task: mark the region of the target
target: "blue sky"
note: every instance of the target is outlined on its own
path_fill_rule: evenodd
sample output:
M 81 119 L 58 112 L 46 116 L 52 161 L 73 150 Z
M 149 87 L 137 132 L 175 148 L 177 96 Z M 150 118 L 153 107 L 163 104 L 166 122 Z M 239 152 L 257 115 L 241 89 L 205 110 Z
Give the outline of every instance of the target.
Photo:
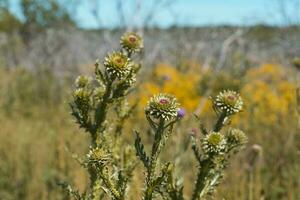
M 156 8 L 154 3 L 158 0 L 122 0 L 123 4 L 123 9 L 125 20 L 125 25 L 130 26 L 140 26 L 144 24 L 144 20 L 151 11 L 155 7 L 155 11 L 152 19 L 148 25 L 162 27 L 168 27 L 173 25 L 186 26 L 195 26 L 228 24 L 233 25 L 251 25 L 259 23 L 265 23 L 273 25 L 280 25 L 282 21 L 279 14 L 275 12 L 278 10 L 275 3 L 273 3 L 279 0 L 173 0 L 173 3 L 169 6 L 158 5 Z M 116 8 L 116 0 L 99 0 L 99 5 L 97 8 L 100 20 L 96 20 L 91 13 L 91 8 L 95 8 L 95 4 L 93 4 L 96 0 L 77 0 L 80 4 L 77 9 L 75 17 L 80 26 L 86 28 L 95 28 L 99 26 L 110 28 L 117 27 L 124 23 L 120 21 L 120 16 Z M 290 6 L 288 14 L 297 13 L 299 20 L 300 7 Z M 136 10 L 137 2 L 140 2 L 140 9 Z M 72 0 L 60 0 L 63 2 L 67 2 Z M 10 0 L 16 2 L 19 0 Z M 160 0 L 164 2 L 169 0 Z M 290 0 L 282 0 L 286 2 Z
M 241 25 L 250 25 L 260 23 L 265 23 L 274 25 L 278 25 L 282 22 L 280 17 L 277 12 L 276 4 L 274 3 L 278 0 L 173 0 L 173 4 L 167 7 L 161 6 L 157 6 L 153 20 L 149 23 L 152 25 L 162 27 L 167 27 L 172 25 L 189 26 L 214 25 L 224 24 Z M 143 24 L 142 20 L 153 7 L 155 0 L 123 0 L 124 4 L 124 11 L 126 18 L 126 25 L 139 25 Z M 100 24 L 105 27 L 118 26 L 120 23 L 116 9 L 116 5 L 114 0 L 102 0 L 99 9 L 101 16 L 101 20 Z M 88 12 L 89 8 L 87 4 L 83 4 L 79 9 L 78 22 L 84 27 L 94 27 L 98 24 Z M 136 14 L 136 2 L 140 1 L 142 6 L 140 12 Z M 287 2 L 289 0 L 283 0 Z

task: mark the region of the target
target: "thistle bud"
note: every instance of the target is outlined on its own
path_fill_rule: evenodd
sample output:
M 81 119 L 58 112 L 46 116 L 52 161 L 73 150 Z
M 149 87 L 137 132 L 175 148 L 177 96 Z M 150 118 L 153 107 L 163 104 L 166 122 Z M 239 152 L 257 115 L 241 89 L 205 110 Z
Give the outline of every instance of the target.
M 191 136 L 196 137 L 197 137 L 198 133 L 198 132 L 197 128 L 191 128 L 190 133 Z
M 74 101 L 77 106 L 82 112 L 82 114 L 86 115 L 88 112 L 90 108 L 90 92 L 85 88 L 79 88 L 75 90 L 73 95 L 74 97 Z
M 77 88 L 82 88 L 88 86 L 91 82 L 91 78 L 86 76 L 78 76 L 75 82 Z
M 300 57 L 297 57 L 292 60 L 292 64 L 298 69 L 300 69 Z
M 204 152 L 208 154 L 223 154 L 224 151 L 226 147 L 226 141 L 224 135 L 223 135 L 218 132 L 210 132 L 209 134 L 205 135 L 206 136 L 202 139 L 202 143 L 201 145 Z
M 99 88 L 95 88 L 93 92 L 93 94 L 96 100 L 97 99 L 98 100 L 102 98 L 105 92 L 105 88 L 101 87 L 97 87 Z
M 148 114 L 158 119 L 162 118 L 168 121 L 177 117 L 177 113 L 179 110 L 179 105 L 176 98 L 173 96 L 168 94 L 164 94 L 160 93 L 162 94 L 158 94 L 152 97 L 151 98 L 145 110 L 146 114 Z
M 242 109 L 243 103 L 242 99 L 238 93 L 234 91 L 229 90 L 225 90 L 221 92 L 220 92 L 213 101 L 215 107 L 219 110 L 228 114 L 232 114 L 240 112 Z
M 88 103 L 89 101 L 90 94 L 89 91 L 83 88 L 79 88 L 75 90 L 73 96 L 74 94 L 74 97 L 75 101 L 83 103 Z
M 115 52 L 113 53 L 108 55 L 105 59 L 104 65 L 108 73 L 112 76 L 121 79 L 125 78 L 130 72 L 131 68 L 130 59 L 124 54 L 120 52 Z
M 241 146 L 247 143 L 248 138 L 247 138 L 246 134 L 242 131 L 238 129 L 230 129 L 225 135 L 227 143 L 231 146 Z
M 135 33 L 131 32 L 127 33 L 125 33 L 121 38 L 120 42 L 121 46 L 129 52 L 139 52 L 142 48 L 143 50 L 143 41 L 141 37 Z
M 103 166 L 108 162 L 110 158 L 110 154 L 101 148 L 95 147 L 97 148 L 90 149 L 89 153 L 87 155 L 87 160 L 88 164 L 98 166 L 98 167 Z

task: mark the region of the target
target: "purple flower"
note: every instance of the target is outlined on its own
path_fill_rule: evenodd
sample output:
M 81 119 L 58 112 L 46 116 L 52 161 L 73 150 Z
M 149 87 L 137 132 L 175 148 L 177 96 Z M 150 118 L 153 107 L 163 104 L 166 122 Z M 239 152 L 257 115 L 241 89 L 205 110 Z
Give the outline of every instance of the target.
M 177 115 L 179 118 L 183 118 L 186 114 L 186 110 L 184 108 L 180 108 L 177 113 Z
M 166 75 L 162 75 L 164 76 L 162 77 L 164 81 L 167 81 L 171 79 L 171 77 L 169 75 L 165 74 Z

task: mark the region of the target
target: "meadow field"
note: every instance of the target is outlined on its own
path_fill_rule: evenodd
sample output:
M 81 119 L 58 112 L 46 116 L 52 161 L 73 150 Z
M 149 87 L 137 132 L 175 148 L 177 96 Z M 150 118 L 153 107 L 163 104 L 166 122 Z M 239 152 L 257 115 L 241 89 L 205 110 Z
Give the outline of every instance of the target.
M 231 123 L 243 129 L 249 138 L 247 146 L 230 164 L 225 174 L 225 180 L 217 189 L 216 199 L 261 199 L 280 200 L 284 199 L 295 200 L 300 199 L 300 150 L 299 117 L 297 113 L 299 109 L 296 90 L 299 83 L 299 69 L 277 63 L 262 63 L 240 70 L 229 68 L 216 72 L 210 67 L 205 67 L 201 64 L 187 58 L 179 65 L 174 66 L 167 63 L 158 63 L 141 72 L 137 79 L 138 83 L 136 89 L 129 97 L 130 102 L 138 102 L 137 106 L 125 127 L 124 136 L 129 144 L 134 142 L 133 129 L 143 129 L 145 125 L 144 108 L 149 97 L 158 92 L 167 92 L 175 95 L 187 113 L 182 122 L 176 126 L 175 132 L 163 155 L 164 160 L 172 158 L 178 167 L 177 173 L 186 177 L 184 181 L 189 182 L 194 179 L 191 172 L 195 169 L 195 163 L 190 159 L 193 155 L 189 147 L 189 135 L 192 129 L 199 129 L 193 114 L 197 114 L 205 124 L 211 124 L 214 116 L 210 105 L 209 96 L 213 95 L 224 89 L 231 89 L 240 91 L 246 105 L 239 117 L 234 117 Z M 1 108 L 0 119 L 1 123 L 0 146 L 0 199 L 70 199 L 59 187 L 57 183 L 67 180 L 82 190 L 88 183 L 87 175 L 81 167 L 72 157 L 70 152 L 75 152 L 82 157 L 87 150 L 89 141 L 88 135 L 78 128 L 70 114 L 69 102 L 73 85 L 74 76 L 58 76 L 51 68 L 27 69 L 22 67 L 10 68 L 2 67 L 0 72 L 1 88 Z M 131 199 L 136 199 L 141 192 L 140 188 L 143 183 L 141 174 L 137 173 L 129 190 L 136 191 Z M 90 73 L 93 69 L 93 63 L 84 66 L 85 73 Z M 187 186 L 183 189 L 185 194 L 191 194 L 192 186 Z
M 146 25 L 136 30 L 142 37 L 128 32 L 126 27 L 87 29 L 81 28 L 71 14 L 62 8 L 59 0 L 46 5 L 47 1 L 32 1 L 22 0 L 23 18 L 19 19 L 10 12 L 7 1 L 0 1 L 0 200 L 93 200 L 106 199 L 119 200 L 156 199 L 183 200 L 193 196 L 192 200 L 208 199 L 223 200 L 300 200 L 300 27 L 297 23 L 279 27 L 260 24 L 250 26 L 224 26 L 182 27 L 172 26 L 163 29 Z M 245 147 L 234 156 L 223 157 L 229 147 L 217 142 L 218 149 L 213 153 L 204 145 L 209 135 L 216 135 L 226 141 L 220 131 L 223 126 L 240 128 L 248 137 Z M 209 162 L 207 169 L 221 166 L 224 174 L 214 171 L 222 180 L 220 184 L 209 180 L 203 187 L 216 189 L 210 197 L 194 195 L 198 180 L 205 161 Z M 217 98 L 223 90 L 231 95 L 219 106 Z M 236 103 L 229 112 L 222 107 L 232 103 Z M 159 93 L 167 93 L 175 96 L 163 95 L 149 99 Z M 204 127 L 215 126 L 209 133 Z M 195 141 L 199 141 L 201 150 L 196 148 Z M 130 58 L 141 63 L 129 63 Z M 242 145 L 246 141 L 245 137 L 240 137 Z M 152 157 L 147 157 L 152 146 Z M 215 121 L 219 116 L 221 127 Z M 161 174 L 155 178 L 155 173 L 160 170 Z M 211 178 L 209 172 L 204 181 Z M 160 186 L 151 188 L 154 183 Z M 86 76 L 95 78 L 94 82 Z

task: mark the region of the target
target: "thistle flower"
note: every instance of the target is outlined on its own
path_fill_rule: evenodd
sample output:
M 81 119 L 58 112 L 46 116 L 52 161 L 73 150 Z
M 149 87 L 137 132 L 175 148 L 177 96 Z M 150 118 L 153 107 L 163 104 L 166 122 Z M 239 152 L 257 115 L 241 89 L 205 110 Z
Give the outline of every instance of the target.
M 162 118 L 168 121 L 176 117 L 179 110 L 179 105 L 176 98 L 174 96 L 167 94 L 160 93 L 152 97 L 151 98 L 145 110 L 146 114 L 148 114 L 152 116 L 157 119 Z
M 77 88 L 81 88 L 85 87 L 91 83 L 91 78 L 87 76 L 78 76 L 75 82 L 75 84 Z
M 124 78 L 130 72 L 131 68 L 131 63 L 129 58 L 124 54 L 120 52 L 115 52 L 111 54 L 110 54 L 106 57 L 105 58 L 104 65 L 107 71 L 111 76 L 115 76 L 119 78 L 120 79 Z
M 224 151 L 226 147 L 226 141 L 224 135 L 218 132 L 213 132 L 213 131 L 208 134 L 202 139 L 202 143 L 201 145 L 204 152 L 208 154 L 222 154 Z
M 246 144 L 248 139 L 244 132 L 238 129 L 230 129 L 225 135 L 227 143 L 231 146 L 240 146 Z
M 120 43 L 123 48 L 130 52 L 139 52 L 143 47 L 143 41 L 141 37 L 135 33 L 131 32 L 127 33 L 125 33 L 121 38 Z
M 97 147 L 95 148 L 91 148 L 88 154 L 87 155 L 87 160 L 88 164 L 95 165 L 99 167 L 100 166 L 104 166 L 110 159 L 110 154 L 101 148 Z
M 242 109 L 243 103 L 242 99 L 238 93 L 234 91 L 228 90 L 224 90 L 217 95 L 215 99 L 213 99 L 214 106 L 218 109 L 228 114 L 232 114 L 240 112 Z

